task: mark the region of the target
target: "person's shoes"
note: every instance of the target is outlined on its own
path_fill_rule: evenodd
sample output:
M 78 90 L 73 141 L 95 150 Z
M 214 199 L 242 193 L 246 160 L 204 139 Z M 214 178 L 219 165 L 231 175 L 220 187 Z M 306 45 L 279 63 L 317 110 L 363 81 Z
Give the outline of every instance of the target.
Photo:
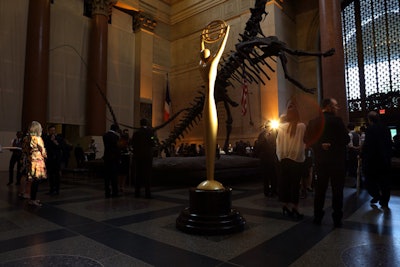
M 23 193 L 18 193 L 17 195 L 19 199 L 28 199 L 31 197 L 27 194 Z
M 20 185 L 20 182 L 16 182 L 18 183 L 15 183 L 15 185 Z
M 9 182 L 6 184 L 7 186 L 12 185 L 12 182 Z
M 322 218 L 320 218 L 314 217 L 313 222 L 315 225 L 321 225 L 322 221 Z
M 118 194 L 117 194 L 112 194 L 111 197 L 113 198 L 117 198 L 122 196 Z
M 151 191 L 147 189 L 145 191 L 145 198 L 150 199 L 152 198 L 151 193 Z
M 111 198 L 111 195 L 110 194 L 106 194 L 105 197 L 106 199 Z
M 50 196 L 54 194 L 54 192 L 52 191 L 48 191 L 50 192 L 46 193 L 46 195 L 50 195 Z
M 304 214 L 298 213 L 300 212 L 296 209 L 294 208 L 293 207 L 292 212 L 294 218 L 300 220 L 304 218 Z
M 285 216 L 292 217 L 293 215 L 292 210 L 291 212 L 287 206 L 283 206 L 282 209 L 282 214 Z
M 306 190 L 308 191 L 306 192 L 311 192 L 309 193 L 313 192 L 313 188 L 309 187 L 308 186 Z
M 38 200 L 29 200 L 29 205 L 41 207 L 42 205 L 42 203 Z
M 322 211 L 314 213 L 314 217 L 313 222 L 315 225 L 321 225 L 323 217 L 324 217 L 325 213 L 325 211 Z
M 145 197 L 147 199 L 152 199 L 152 196 L 150 194 L 146 194 Z
M 334 227 L 337 228 L 341 228 L 343 225 L 342 221 L 340 220 L 336 221 L 334 221 Z
M 370 204 L 374 204 L 379 203 L 377 202 L 381 199 L 380 198 L 378 195 L 377 197 L 373 197 L 370 202 Z
M 379 203 L 381 206 L 381 208 L 385 209 L 389 209 L 388 204 L 389 203 L 385 203 L 381 200 L 380 199 Z

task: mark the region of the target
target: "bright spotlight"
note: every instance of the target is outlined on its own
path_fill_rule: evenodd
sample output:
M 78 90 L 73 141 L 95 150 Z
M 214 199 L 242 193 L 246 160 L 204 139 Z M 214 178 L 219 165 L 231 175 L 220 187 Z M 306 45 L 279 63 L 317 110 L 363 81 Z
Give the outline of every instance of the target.
M 277 130 L 275 129 L 278 129 L 279 125 L 279 120 L 270 120 L 270 124 L 269 122 L 271 129 Z

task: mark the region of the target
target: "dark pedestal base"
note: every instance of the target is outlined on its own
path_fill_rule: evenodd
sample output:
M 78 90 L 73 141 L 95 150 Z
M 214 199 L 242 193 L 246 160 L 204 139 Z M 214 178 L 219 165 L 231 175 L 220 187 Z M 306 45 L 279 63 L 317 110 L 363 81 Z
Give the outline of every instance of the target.
M 231 196 L 232 188 L 226 188 L 222 190 L 201 190 L 194 188 L 190 188 L 190 207 L 184 209 L 176 220 L 176 227 L 181 231 L 192 234 L 211 235 L 220 235 L 233 233 L 243 231 L 246 223 L 245 219 L 235 210 L 231 208 Z

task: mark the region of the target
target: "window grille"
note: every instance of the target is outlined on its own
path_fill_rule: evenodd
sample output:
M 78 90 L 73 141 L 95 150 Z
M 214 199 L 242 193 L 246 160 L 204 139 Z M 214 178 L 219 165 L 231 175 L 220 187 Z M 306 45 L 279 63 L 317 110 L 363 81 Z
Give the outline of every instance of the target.
M 345 78 L 347 98 L 349 107 L 350 117 L 352 112 L 360 112 L 364 114 L 370 110 L 375 110 L 379 108 L 399 108 L 400 84 L 400 17 L 399 9 L 400 0 L 349 0 L 343 2 L 342 9 L 343 41 L 345 60 Z

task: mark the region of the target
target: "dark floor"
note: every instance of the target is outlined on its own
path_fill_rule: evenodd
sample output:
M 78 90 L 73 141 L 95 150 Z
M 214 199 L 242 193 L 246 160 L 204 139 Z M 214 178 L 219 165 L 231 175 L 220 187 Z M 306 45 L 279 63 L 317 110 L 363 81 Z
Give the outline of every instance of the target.
M 102 179 L 78 174 L 63 177 L 62 188 L 59 196 L 47 196 L 48 184 L 40 184 L 39 198 L 45 205 L 36 208 L 28 205 L 27 201 L 18 199 L 16 185 L 7 186 L 7 172 L 0 172 L 0 266 L 177 266 L 359 266 L 400 266 L 400 200 L 398 191 L 393 192 L 390 204 L 390 210 L 384 210 L 379 207 L 370 207 L 369 198 L 364 190 L 357 194 L 355 189 L 349 187 L 345 188 L 345 213 L 343 228 L 333 228 L 331 217 L 326 215 L 321 226 L 317 226 L 312 223 L 312 192 L 299 203 L 306 217 L 301 222 L 285 217 L 281 214 L 280 205 L 275 198 L 268 198 L 264 196 L 261 182 L 256 180 L 236 182 L 229 186 L 233 188 L 232 205 L 247 221 L 244 231 L 235 234 L 207 236 L 186 234 L 176 229 L 175 220 L 183 209 L 188 206 L 188 186 L 158 186 L 153 188 L 153 199 L 134 198 L 131 187 L 127 187 L 122 197 L 113 199 L 104 199 Z M 326 212 L 330 214 L 330 199 L 328 195 Z

